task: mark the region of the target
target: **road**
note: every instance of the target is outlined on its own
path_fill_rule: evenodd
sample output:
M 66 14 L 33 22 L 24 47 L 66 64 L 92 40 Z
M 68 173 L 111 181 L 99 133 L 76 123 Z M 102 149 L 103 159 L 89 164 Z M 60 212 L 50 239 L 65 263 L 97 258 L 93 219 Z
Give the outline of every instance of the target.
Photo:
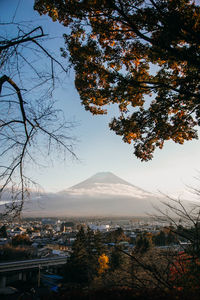
M 47 258 L 37 259 L 18 261 L 14 261 L 10 262 L 0 263 L 0 273 L 12 271 L 17 271 L 21 270 L 30 269 L 41 268 L 45 266 L 53 266 L 66 264 L 68 258 L 66 257 L 55 257 L 51 258 Z

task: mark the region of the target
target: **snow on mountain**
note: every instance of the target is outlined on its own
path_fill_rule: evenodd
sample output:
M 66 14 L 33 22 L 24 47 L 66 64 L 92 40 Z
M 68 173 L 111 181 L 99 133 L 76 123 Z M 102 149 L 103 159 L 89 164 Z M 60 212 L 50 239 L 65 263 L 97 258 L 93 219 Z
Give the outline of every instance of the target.
M 110 172 L 100 172 L 96 174 L 78 184 L 77 184 L 70 188 L 72 189 L 87 188 L 93 188 L 94 183 L 95 184 L 122 184 L 126 185 L 133 186 L 133 185 L 129 183 L 117 176 Z
M 76 185 L 75 185 L 68 189 L 61 192 L 59 193 L 63 194 L 67 193 L 67 194 L 75 196 L 87 195 L 87 194 L 91 196 L 99 195 L 110 196 L 108 195 L 115 196 L 113 195 L 122 196 L 128 196 L 132 197 L 133 196 L 139 198 L 144 198 L 152 196 L 150 193 L 143 190 L 133 185 L 117 176 L 110 172 L 101 172 L 96 174 Z
M 139 198 L 145 198 L 150 195 L 149 193 L 141 191 L 142 190 L 133 187 L 124 185 L 125 184 L 121 184 L 115 183 L 117 184 L 103 183 L 94 183 L 94 186 L 90 188 L 79 188 L 75 189 L 75 188 L 67 190 L 67 194 L 75 196 L 87 195 L 87 194 L 91 196 L 100 195 L 108 196 L 110 195 L 115 196 L 113 195 L 127 196 L 131 197 L 133 196 Z

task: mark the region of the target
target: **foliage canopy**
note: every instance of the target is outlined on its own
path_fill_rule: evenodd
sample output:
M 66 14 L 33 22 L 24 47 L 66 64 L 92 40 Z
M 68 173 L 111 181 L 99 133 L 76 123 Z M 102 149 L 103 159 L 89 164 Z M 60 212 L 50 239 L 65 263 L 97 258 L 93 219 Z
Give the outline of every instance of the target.
M 197 137 L 196 125 L 200 124 L 200 97 L 199 93 L 200 79 L 199 75 L 200 59 L 199 51 L 200 47 L 199 37 L 200 33 L 200 8 L 195 1 L 185 0 L 98 0 L 94 1 L 86 0 L 82 1 L 62 0 L 35 0 L 35 9 L 41 14 L 48 14 L 54 21 L 58 21 L 68 28 L 65 37 L 66 49 L 62 49 L 63 57 L 69 54 L 69 59 L 75 70 L 75 84 L 85 108 L 95 114 L 105 114 L 107 104 L 118 104 L 120 114 L 110 122 L 110 128 L 123 138 L 124 142 L 134 144 L 134 152 L 137 157 L 145 161 L 151 159 L 154 151 L 157 147 L 162 148 L 165 141 L 170 139 L 179 144 L 183 144 L 185 140 L 191 140 Z

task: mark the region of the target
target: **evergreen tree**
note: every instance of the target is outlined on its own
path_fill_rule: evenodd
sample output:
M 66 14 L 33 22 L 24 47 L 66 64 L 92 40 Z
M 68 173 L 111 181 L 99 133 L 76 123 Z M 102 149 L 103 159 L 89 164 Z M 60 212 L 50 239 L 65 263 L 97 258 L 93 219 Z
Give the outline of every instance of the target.
M 104 251 L 104 247 L 102 241 L 102 236 L 100 232 L 94 233 L 89 227 L 86 233 L 82 226 L 77 234 L 76 239 L 72 247 L 72 254 L 66 268 L 65 277 L 67 282 L 71 282 L 79 284 L 82 286 L 88 286 L 94 278 L 98 273 L 98 261 L 99 257 Z
M 72 253 L 68 264 L 67 265 L 65 275 L 67 281 L 77 283 L 81 285 L 87 285 L 89 280 L 88 275 L 88 256 L 86 246 L 86 235 L 83 228 L 82 226 L 77 234 L 76 239 L 73 244 L 72 249 Z
M 107 242 L 112 243 L 119 243 L 121 241 L 127 241 L 128 239 L 126 235 L 125 235 L 123 230 L 120 226 L 120 228 L 118 228 L 115 230 L 108 233 L 107 238 Z
M 99 230 L 95 233 L 94 238 L 94 247 L 96 254 L 98 257 L 103 253 L 105 252 L 105 247 L 103 241 L 103 237 L 100 231 Z
M 94 251 L 93 252 L 94 246 L 94 232 L 88 227 L 86 235 L 86 245 L 87 251 L 89 256 L 92 256 Z
M 161 230 L 158 234 L 153 237 L 153 241 L 156 246 L 165 246 L 166 244 L 166 237 L 164 232 L 162 231 Z
M 93 231 L 88 227 L 87 232 L 87 237 L 86 235 L 87 243 L 86 247 L 88 259 L 88 264 L 87 268 L 88 272 L 88 277 L 90 281 L 92 280 L 97 273 L 97 268 L 98 258 L 96 254 L 95 247 L 95 236 Z
M 170 230 L 167 236 L 167 243 L 168 245 L 172 244 L 177 243 L 177 237 L 174 233 L 173 234 Z
M 123 256 L 119 249 L 115 247 L 113 247 L 110 258 L 110 265 L 111 271 L 113 271 L 119 268 L 120 268 L 121 264 L 122 266 L 123 260 Z
M 3 238 L 7 238 L 7 232 L 6 227 L 4 224 L 0 229 L 0 237 Z
M 144 253 L 148 251 L 152 246 L 152 242 L 150 238 L 145 234 L 141 234 L 141 236 L 140 234 L 136 240 L 136 244 L 135 248 L 136 252 Z

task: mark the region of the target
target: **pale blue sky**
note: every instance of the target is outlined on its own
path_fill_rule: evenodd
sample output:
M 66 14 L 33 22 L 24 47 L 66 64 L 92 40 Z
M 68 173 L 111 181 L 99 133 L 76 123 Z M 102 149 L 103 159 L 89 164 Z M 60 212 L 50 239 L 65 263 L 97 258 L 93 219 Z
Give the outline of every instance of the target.
M 47 191 L 58 191 L 69 187 L 77 183 L 98 172 L 104 171 L 108 171 L 112 172 L 133 184 L 149 191 L 155 192 L 160 190 L 166 193 L 179 193 L 185 189 L 184 184 L 189 184 L 198 185 L 198 183 L 194 178 L 200 168 L 200 157 L 199 153 L 200 145 L 199 141 L 186 142 L 184 145 L 178 145 L 172 142 L 167 142 L 162 150 L 156 150 L 153 161 L 147 162 L 142 162 L 135 157 L 132 153 L 133 149 L 130 145 L 124 144 L 120 137 L 111 132 L 108 127 L 108 123 L 111 118 L 116 112 L 116 108 L 110 106 L 110 111 L 108 116 L 93 116 L 81 106 L 79 96 L 75 89 L 74 84 L 73 71 L 65 78 L 62 88 L 57 89 L 55 93 L 55 98 L 58 99 L 58 106 L 64 110 L 66 118 L 71 120 L 75 119 L 78 124 L 72 134 L 76 136 L 79 140 L 76 145 L 75 152 L 81 161 L 72 161 L 68 159 L 64 162 L 60 159 L 59 154 L 54 153 L 58 160 L 54 160 L 54 164 L 44 168 L 35 167 L 31 170 L 31 174 L 41 185 Z M 55 50 L 59 58 L 59 47 L 63 45 L 62 33 L 66 30 L 60 24 L 54 23 L 46 16 L 40 17 L 32 8 L 33 4 L 33 0 L 0 0 L 1 21 L 10 21 L 18 5 L 15 20 L 31 21 L 35 24 L 42 25 L 45 31 L 51 36 L 57 36 L 56 42 L 52 40 L 48 42 L 48 47 Z

